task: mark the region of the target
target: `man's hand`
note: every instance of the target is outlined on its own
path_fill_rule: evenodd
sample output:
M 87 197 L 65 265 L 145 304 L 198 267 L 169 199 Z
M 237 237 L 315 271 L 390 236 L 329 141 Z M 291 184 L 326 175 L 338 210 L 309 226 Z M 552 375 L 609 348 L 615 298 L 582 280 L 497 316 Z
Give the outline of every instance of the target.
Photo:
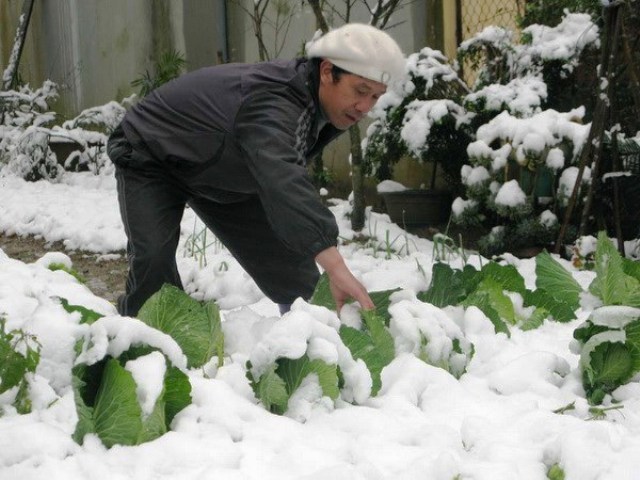
M 324 250 L 317 255 L 315 259 L 318 264 L 326 271 L 329 278 L 330 286 L 330 290 L 336 304 L 337 312 L 339 313 L 346 300 L 351 298 L 359 302 L 362 308 L 366 310 L 374 309 L 375 305 L 369 296 L 365 288 L 353 275 L 347 267 L 342 257 L 335 246 Z

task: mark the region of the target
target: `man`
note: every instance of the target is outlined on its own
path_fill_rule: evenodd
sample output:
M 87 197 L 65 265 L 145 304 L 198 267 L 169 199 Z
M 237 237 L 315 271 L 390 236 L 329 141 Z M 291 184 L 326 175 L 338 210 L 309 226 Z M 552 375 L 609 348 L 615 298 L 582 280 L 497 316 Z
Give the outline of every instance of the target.
M 227 64 L 193 71 L 156 89 L 128 112 L 108 142 L 108 153 L 115 165 L 120 209 L 128 241 L 129 271 L 125 293 L 117 302 L 120 314 L 134 316 L 145 301 L 165 283 L 182 287 L 175 260 L 183 209 L 188 205 L 225 245 L 262 290 L 285 313 L 296 298 L 310 298 L 319 277 L 316 261 L 327 273 L 338 311 L 350 297 L 367 310 L 375 307 L 365 288 L 350 272 L 336 247 L 338 230 L 333 214 L 324 206 L 306 171 L 306 162 L 343 131 L 364 117 L 391 83 L 404 75 L 404 58 L 396 42 L 388 34 L 368 25 L 348 24 L 321 37 L 307 47 L 308 58 L 252 64 Z

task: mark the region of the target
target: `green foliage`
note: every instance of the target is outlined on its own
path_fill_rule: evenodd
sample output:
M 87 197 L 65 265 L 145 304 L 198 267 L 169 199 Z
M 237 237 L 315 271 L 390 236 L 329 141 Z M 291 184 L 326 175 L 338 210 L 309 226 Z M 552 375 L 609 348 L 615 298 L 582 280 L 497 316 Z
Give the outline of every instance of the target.
M 281 414 L 286 412 L 289 400 L 308 375 L 316 375 L 324 396 L 333 400 L 337 399 L 340 393 L 341 374 L 338 366 L 316 359 L 311 359 L 305 354 L 298 358 L 279 358 L 256 378 L 250 361 L 247 365 L 247 377 L 257 399 L 271 412 Z M 343 325 L 338 332 L 342 342 L 351 352 L 353 359 L 361 359 L 366 365 L 372 377 L 372 388 L 371 395 L 376 395 L 381 387 L 380 375 L 383 368 L 395 358 L 394 340 L 384 325 L 384 319 L 372 311 L 361 312 L 363 322 L 361 330 Z
M 482 287 L 470 294 L 461 304 L 465 307 L 475 306 L 480 309 L 489 319 L 493 323 L 496 333 L 503 333 L 510 335 L 509 329 L 502 315 L 506 315 L 506 319 L 509 323 L 513 323 L 513 307 L 496 284 L 489 279 L 485 279 L 480 284 Z
M 559 301 L 552 296 L 544 289 L 537 289 L 534 291 L 526 291 L 523 297 L 526 306 L 536 306 L 537 308 L 536 312 L 544 312 L 545 317 L 551 316 L 555 320 L 561 322 L 568 322 L 576 318 L 575 315 L 575 309 L 565 302 Z M 542 315 L 542 313 L 537 313 L 537 315 Z
M 552 465 L 547 473 L 547 478 L 550 480 L 565 480 L 565 475 L 564 471 L 560 465 L 556 464 Z
M 584 291 L 568 271 L 552 258 L 548 252 L 544 251 L 536 256 L 536 291 L 525 296 L 525 303 L 547 310 L 554 319 L 561 322 L 567 322 L 575 318 L 575 311 L 579 306 L 580 294 Z
M 165 284 L 162 288 L 146 301 L 138 313 L 138 318 L 148 325 L 170 335 L 180 346 L 187 358 L 189 367 L 200 367 L 207 363 L 215 354 L 218 358 L 218 365 L 222 365 L 223 359 L 224 338 L 221 326 L 219 308 L 213 301 L 202 304 L 191 297 L 182 290 L 174 286 Z
M 389 325 L 391 317 L 389 312 L 390 296 L 397 290 L 369 292 L 376 306 L 376 310 L 360 312 L 363 322 L 359 329 L 344 325 L 340 327 L 339 333 L 342 341 L 355 359 L 362 359 L 367 366 L 372 378 L 372 395 L 376 395 L 381 387 L 380 373 L 395 357 L 394 338 L 385 327 Z M 427 292 L 419 295 L 420 300 L 440 306 L 461 303 L 480 279 L 475 276 L 473 267 L 467 266 L 463 272 L 454 271 L 445 263 L 436 263 L 434 269 L 433 288 Z M 443 368 L 458 377 L 462 374 L 467 363 L 473 355 L 473 346 L 464 341 L 464 347 L 460 338 L 452 338 L 453 350 L 449 358 L 435 359 L 429 358 L 427 351 L 428 340 L 424 335 L 419 356 L 424 362 Z M 328 279 L 323 277 L 311 301 L 329 308 L 335 307 L 328 288 Z M 496 322 L 500 321 L 498 313 Z
M 132 86 L 140 89 L 139 94 L 142 98 L 158 87 L 177 77 L 183 72 L 186 62 L 184 55 L 178 51 L 172 50 L 163 53 L 155 65 L 155 73 L 151 73 L 147 69 L 142 75 L 131 82 Z
M 548 252 L 544 251 L 536 256 L 536 288 L 545 290 L 552 297 L 560 302 L 569 304 L 573 310 L 578 309 L 580 296 L 583 290 L 570 273 L 551 257 Z
M 26 394 L 28 383 L 25 374 L 35 372 L 40 360 L 40 346 L 35 338 L 20 330 L 6 331 L 6 319 L 0 316 L 0 394 L 18 386 L 18 392 L 14 404 L 20 413 L 28 413 L 31 409 L 30 402 Z
M 336 306 L 332 296 L 330 288 L 330 284 L 328 275 L 324 272 L 320 277 L 310 301 L 311 304 L 322 306 L 327 308 L 331 310 L 335 310 Z
M 317 375 L 319 383 L 324 395 L 334 400 L 339 396 L 338 383 L 338 370 L 336 365 L 332 365 L 318 359 L 311 360 L 305 355 L 297 359 L 282 358 L 278 360 L 276 372 L 283 380 L 289 397 L 299 388 L 303 381 L 309 374 L 313 374 Z
M 187 375 L 176 368 L 169 365 L 165 374 L 163 391 L 157 400 L 151 413 L 145 417 L 143 413 L 136 394 L 136 383 L 131 373 L 125 369 L 123 364 L 120 360 L 108 357 L 93 368 L 80 364 L 74 368 L 73 385 L 79 420 L 73 437 L 80 444 L 87 433 L 96 433 L 107 448 L 117 445 L 136 445 L 153 440 L 165 433 L 172 420 L 177 413 L 191 403 L 191 388 Z
M 606 234 L 599 233 L 595 254 L 596 276 L 588 290 L 602 300 L 603 306 L 594 310 L 588 320 L 574 331 L 574 337 L 581 345 L 580 365 L 582 372 L 583 386 L 591 404 L 600 404 L 606 395 L 625 383 L 640 371 L 640 292 L 637 279 L 625 273 L 624 262 Z
M 290 398 L 300 386 L 307 376 L 313 374 L 317 376 L 319 384 L 324 395 L 334 400 L 339 396 L 338 381 L 338 367 L 317 359 L 311 360 L 306 354 L 299 358 L 293 359 L 284 357 L 277 359 L 275 364 L 270 367 L 256 379 L 252 373 L 252 365 L 248 361 L 247 370 L 247 376 L 256 397 L 271 413 L 282 414 L 286 412 Z
M 259 399 L 267 410 L 276 413 L 281 413 L 285 412 L 288 405 L 288 401 L 290 394 L 287 390 L 286 382 L 276 372 L 277 364 L 273 365 L 256 380 L 251 372 L 251 363 L 247 364 L 247 376 L 257 399 Z
M 490 256 L 530 246 L 549 246 L 556 240 L 568 197 L 564 171 L 576 167 L 581 148 L 580 139 L 571 133 L 588 121 L 589 115 L 576 107 L 589 106 L 597 86 L 594 82 L 583 92 L 577 87 L 596 79 L 596 64 L 592 61 L 598 49 L 597 27 L 591 23 L 586 15 L 564 16 L 560 8 L 557 22 L 542 31 L 538 25 L 529 27 L 519 42 L 515 32 L 493 26 L 463 43 L 458 50 L 459 62 L 476 70 L 477 78 L 470 94 L 465 97 L 464 107 L 476 115 L 473 120 L 475 140 L 467 144 L 468 162 L 462 168 L 462 181 L 465 190 L 452 221 L 465 227 L 482 226 L 482 235 L 477 242 L 482 255 Z M 574 26 L 571 43 L 564 55 L 548 55 L 549 50 L 560 51 L 549 40 L 567 37 L 570 24 Z M 544 5 L 548 3 L 563 4 L 567 2 L 527 2 L 528 18 L 535 18 L 534 9 L 547 14 Z M 570 239 L 574 225 L 570 225 L 564 239 Z M 504 194 L 508 192 L 514 202 L 504 202 Z M 518 191 L 513 187 L 502 190 L 509 183 L 517 183 Z M 585 31 L 575 29 L 577 22 Z M 574 1 L 569 4 L 594 3 Z M 583 196 L 576 197 L 580 205 Z
M 102 318 L 104 315 L 98 313 L 85 307 L 78 305 L 74 305 L 70 304 L 66 299 L 60 298 L 61 304 L 66 311 L 70 313 L 76 312 L 80 312 L 81 318 L 80 323 L 85 324 L 91 324 L 100 318 Z
M 380 376 L 382 369 L 390 363 L 395 357 L 394 339 L 385 327 L 384 319 L 372 311 L 362 311 L 363 328 L 360 330 L 344 325 L 340 328 L 340 336 L 343 342 L 349 349 L 355 359 L 362 359 L 367 366 L 371 374 L 372 380 L 372 388 L 371 395 L 375 396 L 381 388 L 381 381 Z
M 126 368 L 127 363 L 157 351 L 155 347 L 139 343 L 132 346 L 117 358 L 108 356 L 90 365 L 79 361 L 73 369 L 73 386 L 79 420 L 73 437 L 80 444 L 87 433 L 96 433 L 107 447 L 115 445 L 137 445 L 157 438 L 166 432 L 177 414 L 191 403 L 191 387 L 188 376 L 164 357 L 166 369 L 163 380 L 163 389 L 150 414 L 144 415 L 136 394 L 137 385 L 132 375 Z M 140 319 L 150 326 L 170 335 L 181 346 L 190 366 L 199 367 L 208 362 L 214 355 L 218 354 L 218 364 L 222 365 L 223 339 L 218 308 L 213 302 L 199 303 L 177 288 L 167 285 L 149 299 L 140 310 Z M 62 298 L 61 303 L 67 311 L 81 313 L 81 323 L 92 323 L 98 320 L 102 315 L 84 307 L 70 304 Z M 81 341 L 76 352 L 84 351 Z
M 629 348 L 626 344 L 627 339 L 623 330 L 609 330 L 596 334 L 589 338 L 584 344 L 581 352 L 580 365 L 582 372 L 582 379 L 587 398 L 591 404 L 600 404 L 606 395 L 625 383 L 634 375 L 634 362 Z M 637 349 L 638 345 L 633 346 Z M 640 323 L 640 319 L 636 322 Z
M 117 358 L 108 356 L 90 365 L 82 362 L 76 363 L 72 371 L 72 382 L 78 417 L 78 421 L 73 437 L 76 442 L 81 443 L 87 433 L 95 433 L 108 448 L 117 445 L 136 445 L 153 440 L 166 432 L 176 414 L 191 403 L 191 386 L 187 375 L 164 358 L 166 368 L 163 380 L 163 389 L 149 415 L 144 415 L 136 394 L 137 386 L 131 373 L 125 368 L 128 361 L 137 359 L 157 351 L 156 348 L 143 344 L 135 344 Z M 180 336 L 181 328 L 171 328 L 172 319 L 163 316 L 163 303 L 156 298 L 147 306 L 149 315 L 156 314 L 152 318 L 159 322 L 168 330 Z M 103 316 L 85 307 L 70 304 L 67 300 L 61 298 L 61 303 L 68 312 L 79 312 L 81 316 L 81 323 L 92 324 Z M 76 347 L 78 353 L 84 349 L 82 340 Z M 184 303 L 177 301 L 177 309 L 185 308 Z M 182 317 L 176 314 L 173 321 L 179 321 Z
M 442 307 L 450 305 L 458 305 L 472 292 L 476 289 L 481 279 L 477 274 L 477 270 L 470 265 L 466 265 L 462 270 L 455 270 L 445 263 L 435 263 L 432 268 L 432 279 L 429 287 L 427 291 L 418 293 L 418 297 L 421 301 L 432 304 L 438 307 Z
M 67 267 L 64 263 L 52 263 L 48 265 L 48 269 L 52 271 L 56 271 L 60 270 L 65 272 L 69 274 L 78 280 L 82 284 L 86 283 L 86 281 L 75 269 Z
M 599 232 L 595 258 L 595 270 L 597 275 L 589 288 L 590 292 L 600 298 L 604 305 L 625 305 L 640 308 L 640 279 L 634 276 L 638 274 L 638 268 L 630 265 L 628 261 L 623 261 L 622 257 L 604 232 Z M 626 271 L 632 273 L 627 275 Z
M 432 270 L 432 278 L 428 291 L 418 293 L 419 300 L 441 307 L 451 305 L 476 306 L 491 320 L 497 332 L 509 333 L 508 325 L 519 325 L 524 329 L 538 328 L 547 317 L 552 316 L 556 321 L 566 322 L 575 318 L 575 311 L 579 306 L 579 297 L 582 289 L 568 272 L 545 251 L 536 257 L 536 290 L 528 290 L 525 286 L 524 280 L 513 265 L 501 265 L 495 261 L 488 262 L 480 271 L 467 264 L 462 270 L 455 270 L 445 263 L 435 263 Z M 524 300 L 524 305 L 535 308 L 529 317 L 521 319 L 516 315 L 512 301 L 504 292 L 511 292 L 521 295 Z

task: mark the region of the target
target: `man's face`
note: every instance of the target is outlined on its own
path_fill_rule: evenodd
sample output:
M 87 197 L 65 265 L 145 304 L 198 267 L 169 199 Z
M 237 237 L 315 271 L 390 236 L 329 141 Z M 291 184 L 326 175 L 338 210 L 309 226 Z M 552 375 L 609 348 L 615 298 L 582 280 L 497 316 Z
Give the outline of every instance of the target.
M 322 107 L 330 123 L 339 129 L 346 130 L 364 117 L 373 107 L 382 94 L 386 93 L 386 86 L 382 83 L 366 79 L 354 74 L 343 74 L 335 83 L 331 72 L 333 65 L 327 60 L 322 60 L 320 64 L 320 76 L 319 99 Z

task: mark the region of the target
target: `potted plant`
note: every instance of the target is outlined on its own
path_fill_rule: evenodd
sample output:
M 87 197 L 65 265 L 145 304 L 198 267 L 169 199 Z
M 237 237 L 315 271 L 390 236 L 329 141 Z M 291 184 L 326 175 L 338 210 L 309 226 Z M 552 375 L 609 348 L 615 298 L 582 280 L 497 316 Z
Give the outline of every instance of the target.
M 378 188 L 392 221 L 404 226 L 435 225 L 445 222 L 448 218 L 453 194 L 460 184 L 460 169 L 467 159 L 466 146 L 471 140 L 471 121 L 474 116 L 461 105 L 468 89 L 442 53 L 425 47 L 420 52 L 410 55 L 407 60 L 408 79 L 402 86 L 384 95 L 371 113 L 374 120 L 367 130 L 367 135 L 363 142 L 365 172 L 380 182 L 379 188 L 389 184 L 383 181 L 393 178 L 394 168 L 401 159 L 409 157 L 420 163 L 431 166 L 428 183 L 425 188 L 414 189 Z M 436 181 L 439 176 L 445 180 L 446 188 L 436 188 Z

